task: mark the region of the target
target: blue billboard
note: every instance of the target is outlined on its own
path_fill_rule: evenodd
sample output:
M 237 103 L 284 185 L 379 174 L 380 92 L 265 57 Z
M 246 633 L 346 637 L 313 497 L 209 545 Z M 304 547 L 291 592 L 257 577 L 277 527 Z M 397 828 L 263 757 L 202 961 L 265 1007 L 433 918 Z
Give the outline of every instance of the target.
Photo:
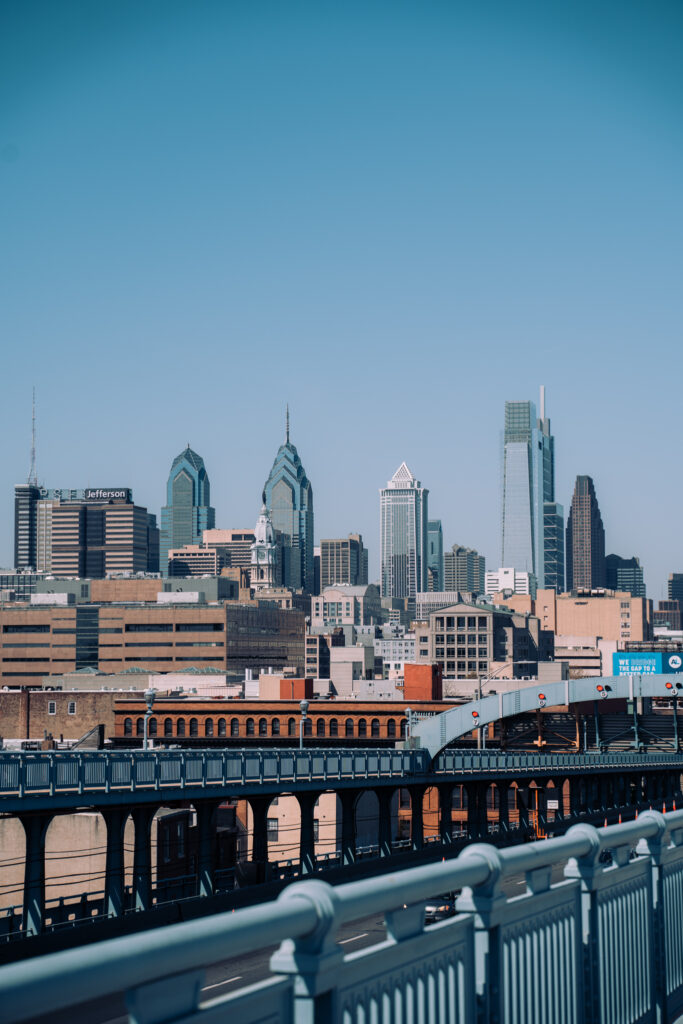
M 683 653 L 669 652 L 615 652 L 613 656 L 613 676 L 680 673 L 683 669 Z

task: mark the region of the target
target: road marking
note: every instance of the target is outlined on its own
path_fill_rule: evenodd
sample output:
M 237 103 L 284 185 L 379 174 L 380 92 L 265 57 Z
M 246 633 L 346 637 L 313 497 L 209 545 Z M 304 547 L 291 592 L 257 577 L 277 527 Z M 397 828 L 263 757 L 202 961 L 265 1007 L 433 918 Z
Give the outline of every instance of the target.
M 344 940 L 340 940 L 340 944 L 344 944 L 352 942 L 365 937 L 369 934 L 365 932 L 352 937 L 348 938 Z
M 241 979 L 242 976 L 237 976 L 225 980 L 221 982 L 206 986 L 201 991 L 208 991 L 217 987 L 231 983 Z

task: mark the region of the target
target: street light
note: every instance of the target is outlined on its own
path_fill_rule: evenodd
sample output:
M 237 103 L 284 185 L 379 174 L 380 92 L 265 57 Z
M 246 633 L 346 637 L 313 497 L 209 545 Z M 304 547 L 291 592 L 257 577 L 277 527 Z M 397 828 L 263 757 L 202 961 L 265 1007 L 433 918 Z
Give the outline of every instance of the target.
M 143 727 L 143 749 L 148 750 L 148 728 L 149 720 L 152 714 L 152 710 L 155 698 L 155 691 L 151 688 L 147 689 L 143 695 L 147 705 L 147 710 L 145 713 Z
M 299 737 L 300 741 L 299 746 L 300 750 L 304 750 L 303 749 L 304 722 L 307 716 L 307 711 L 310 703 L 305 699 L 300 701 L 300 708 L 302 716 L 300 722 Z

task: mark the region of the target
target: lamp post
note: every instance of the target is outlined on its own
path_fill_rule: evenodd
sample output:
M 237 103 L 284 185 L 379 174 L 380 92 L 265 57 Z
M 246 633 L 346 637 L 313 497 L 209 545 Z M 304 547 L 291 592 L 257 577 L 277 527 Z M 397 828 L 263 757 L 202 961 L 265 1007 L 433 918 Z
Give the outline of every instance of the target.
M 148 728 L 149 720 L 152 714 L 152 710 L 155 698 L 155 691 L 151 688 L 147 689 L 143 695 L 147 705 L 147 710 L 145 713 L 143 727 L 143 749 L 148 750 Z
M 301 716 L 300 722 L 299 737 L 300 741 L 299 746 L 300 750 L 303 750 L 304 722 L 307 716 L 307 711 L 310 703 L 305 699 L 300 701 L 300 707 L 302 718 Z

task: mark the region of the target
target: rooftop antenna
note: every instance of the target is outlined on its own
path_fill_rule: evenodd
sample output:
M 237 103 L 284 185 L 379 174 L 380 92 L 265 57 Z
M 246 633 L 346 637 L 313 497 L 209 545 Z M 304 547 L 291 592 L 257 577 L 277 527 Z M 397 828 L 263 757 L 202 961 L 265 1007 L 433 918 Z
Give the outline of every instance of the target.
M 286 443 L 289 443 L 290 437 L 290 430 L 289 411 L 289 407 L 287 402 L 286 409 Z
M 540 416 L 541 420 L 545 420 L 545 386 L 541 384 L 540 389 Z
M 37 486 L 36 461 L 36 428 L 35 405 L 35 385 L 32 391 L 32 440 L 29 473 L 27 483 L 33 486 Z

